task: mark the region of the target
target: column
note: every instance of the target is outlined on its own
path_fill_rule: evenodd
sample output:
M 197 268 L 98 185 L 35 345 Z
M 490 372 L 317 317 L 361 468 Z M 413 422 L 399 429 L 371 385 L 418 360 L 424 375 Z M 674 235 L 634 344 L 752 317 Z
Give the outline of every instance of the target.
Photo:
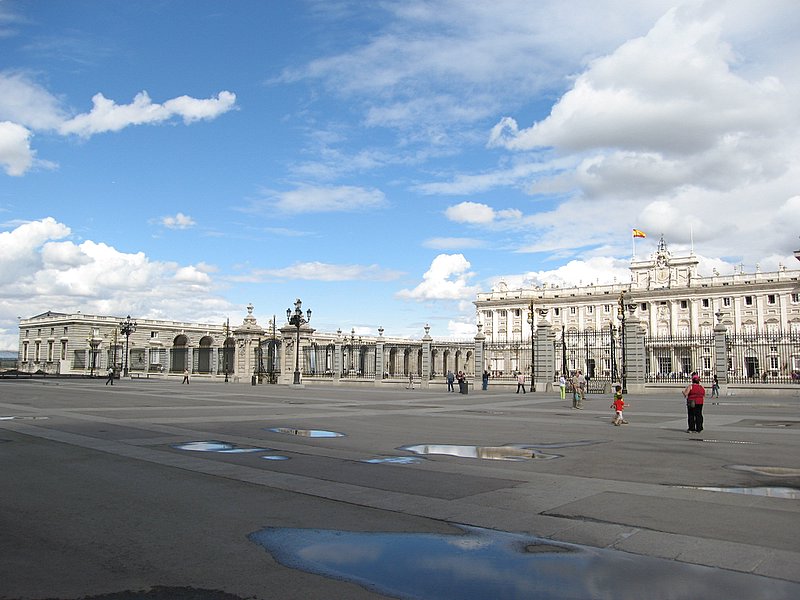
M 375 378 L 375 382 L 376 386 L 380 385 L 383 379 L 384 367 L 384 342 L 381 336 L 376 342 L 375 349 L 376 355 Z
M 554 335 L 550 322 L 544 319 L 540 319 L 536 330 L 535 343 L 535 370 L 536 381 L 532 381 L 531 386 L 531 391 L 536 391 L 538 383 L 538 389 L 548 392 L 553 390 L 553 383 L 555 371 L 555 360 L 553 343 Z
M 422 381 L 420 386 L 422 389 L 426 389 L 430 387 L 431 374 L 432 370 L 431 363 L 431 352 L 432 338 L 429 333 L 430 328 L 426 323 L 425 328 L 425 334 L 422 340 Z
M 482 331 L 483 325 L 481 324 L 477 324 L 478 332 L 474 339 L 474 350 L 473 354 L 474 358 L 474 373 L 473 382 L 474 390 L 482 389 L 482 377 L 483 371 L 487 368 L 484 362 L 484 345 L 486 337 Z M 446 373 L 446 369 L 442 370 Z
M 726 338 L 727 328 L 723 323 L 719 323 L 714 326 L 714 369 L 716 373 L 720 387 L 720 395 L 727 395 L 728 373 L 728 362 Z
M 644 391 L 646 361 L 645 356 L 644 330 L 641 326 L 640 320 L 635 316 L 630 316 L 625 321 L 625 348 L 626 378 L 628 390 L 635 393 Z

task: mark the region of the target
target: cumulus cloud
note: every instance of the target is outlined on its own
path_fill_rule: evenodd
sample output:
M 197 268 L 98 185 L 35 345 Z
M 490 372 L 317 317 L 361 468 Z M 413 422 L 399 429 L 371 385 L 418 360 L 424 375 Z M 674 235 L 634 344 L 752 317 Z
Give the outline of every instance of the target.
M 629 261 L 607 257 L 594 257 L 586 260 L 573 260 L 552 270 L 533 271 L 522 274 L 501 275 L 492 279 L 489 286 L 495 290 L 502 281 L 508 289 L 516 289 L 534 287 L 545 285 L 563 287 L 570 287 L 582 285 L 602 285 L 616 282 L 623 283 L 630 281 Z
M 354 186 L 309 186 L 300 187 L 294 190 L 270 193 L 270 200 L 274 207 L 286 213 L 347 212 L 371 209 L 384 208 L 388 203 L 382 191 L 375 189 L 370 189 Z
M 9 176 L 22 176 L 33 165 L 35 154 L 30 145 L 31 131 L 18 124 L 6 121 L 0 123 L 0 163 Z
M 22 224 L 0 234 L 0 348 L 17 348 L 17 333 L 14 326 L 17 316 L 31 316 L 49 310 L 69 312 L 77 310 L 97 314 L 130 314 L 145 318 L 165 318 L 195 321 L 220 320 L 230 308 L 230 304 L 215 293 L 215 285 L 209 274 L 215 269 L 207 264 L 187 265 L 150 260 L 144 253 L 124 253 L 105 243 L 87 240 L 77 243 L 68 239 L 72 233 L 68 226 L 50 217 L 41 220 Z
M 397 292 L 398 298 L 423 301 L 432 300 L 458 300 L 473 299 L 479 288 L 469 285 L 469 280 L 475 275 L 470 271 L 471 265 L 462 254 L 441 254 L 434 258 L 428 270 L 423 276 L 423 281 L 412 290 L 404 289 Z
M 187 229 L 193 227 L 196 223 L 193 218 L 180 212 L 179 212 L 174 216 L 166 216 L 161 218 L 160 223 L 165 227 L 171 229 Z

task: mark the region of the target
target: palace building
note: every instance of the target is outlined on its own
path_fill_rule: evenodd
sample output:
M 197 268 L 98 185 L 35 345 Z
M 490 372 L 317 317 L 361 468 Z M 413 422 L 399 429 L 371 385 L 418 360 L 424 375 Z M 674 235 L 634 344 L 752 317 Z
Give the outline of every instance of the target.
M 530 339 L 539 322 L 545 320 L 555 328 L 571 332 L 600 331 L 618 323 L 620 309 L 623 304 L 628 315 L 637 317 L 648 336 L 671 336 L 710 335 L 716 323 L 724 323 L 730 333 L 800 332 L 800 271 L 787 269 L 783 264 L 778 271 L 746 273 L 740 269 L 732 275 L 723 276 L 716 273 L 706 277 L 697 272 L 698 260 L 693 253 L 679 257 L 671 255 L 662 236 L 655 252 L 646 260 L 631 260 L 631 282 L 606 285 L 586 285 L 569 288 L 546 284 L 532 288 L 513 290 L 501 281 L 491 292 L 478 294 L 475 304 L 487 341 L 500 342 Z

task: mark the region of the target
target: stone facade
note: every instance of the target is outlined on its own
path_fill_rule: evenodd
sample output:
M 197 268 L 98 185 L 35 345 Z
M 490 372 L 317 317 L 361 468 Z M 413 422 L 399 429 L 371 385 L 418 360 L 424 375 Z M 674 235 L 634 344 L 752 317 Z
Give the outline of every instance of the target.
M 491 292 L 478 294 L 475 305 L 487 342 L 531 340 L 532 332 L 545 322 L 556 329 L 564 327 L 567 332 L 601 330 L 619 322 L 619 311 L 623 304 L 629 316 L 637 316 L 646 335 L 667 336 L 713 334 L 715 324 L 720 320 L 733 333 L 800 331 L 800 270 L 790 270 L 783 266 L 776 272 L 745 273 L 741 270 L 727 277 L 714 273 L 711 277 L 700 276 L 697 271 L 698 261 L 695 256 L 673 257 L 662 237 L 656 251 L 646 260 L 631 260 L 631 283 L 617 283 L 609 285 L 588 285 L 566 288 L 546 284 L 532 288 L 511 290 L 502 282 Z

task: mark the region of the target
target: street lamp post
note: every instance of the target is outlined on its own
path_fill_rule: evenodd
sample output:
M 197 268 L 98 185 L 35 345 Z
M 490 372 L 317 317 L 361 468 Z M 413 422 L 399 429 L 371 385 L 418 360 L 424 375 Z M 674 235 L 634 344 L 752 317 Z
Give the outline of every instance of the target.
M 128 367 L 129 345 L 129 338 L 132 333 L 135 332 L 137 325 L 136 321 L 131 321 L 130 315 L 128 315 L 125 320 L 120 323 L 120 331 L 126 338 L 125 356 L 123 372 L 124 377 L 128 377 Z
M 96 350 L 98 343 L 95 339 L 93 334 L 86 339 L 90 346 L 90 377 L 94 377 L 94 372 L 96 357 Z
M 298 386 L 300 383 L 299 355 L 300 351 L 300 330 L 303 324 L 310 322 L 312 312 L 310 308 L 306 312 L 306 318 L 304 318 L 302 310 L 302 301 L 298 298 L 295 303 L 295 309 L 287 308 L 287 320 L 289 324 L 296 327 L 296 357 L 293 384 Z
M 626 354 L 625 329 L 626 309 L 631 310 L 632 315 L 635 308 L 635 304 L 626 304 L 626 301 L 630 299 L 630 295 L 623 290 L 620 294 L 618 300 L 618 316 L 621 322 L 620 329 L 620 336 L 622 359 L 621 363 L 622 387 L 622 393 L 627 394 L 627 373 Z

